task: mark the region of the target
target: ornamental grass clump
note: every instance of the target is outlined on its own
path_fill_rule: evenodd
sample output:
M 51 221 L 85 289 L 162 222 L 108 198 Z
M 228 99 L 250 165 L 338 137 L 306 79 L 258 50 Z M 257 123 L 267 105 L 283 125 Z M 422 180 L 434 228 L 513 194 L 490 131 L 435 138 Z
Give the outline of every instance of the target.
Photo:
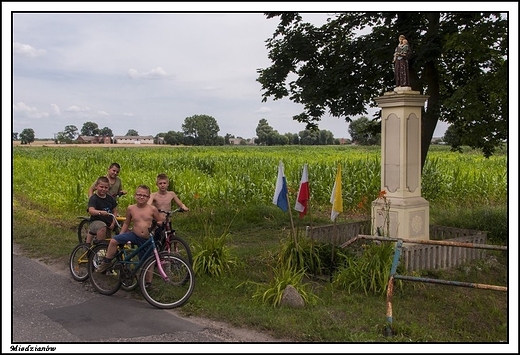
M 273 276 L 269 284 L 253 283 L 257 285 L 257 290 L 253 295 L 253 299 L 258 300 L 264 303 L 274 306 L 279 306 L 285 289 L 289 285 L 293 286 L 301 296 L 305 304 L 315 304 L 319 298 L 310 291 L 308 285 L 303 283 L 303 278 L 305 275 L 304 269 L 298 269 L 294 267 L 288 267 L 288 265 L 276 265 L 278 267 L 272 268 Z
M 344 266 L 340 267 L 333 277 L 333 286 L 340 289 L 346 290 L 350 293 L 357 292 L 362 292 L 366 294 L 385 295 L 390 274 L 394 252 L 394 243 L 388 242 L 383 242 L 366 245 L 361 257 L 352 257 L 345 260 Z M 397 283 L 402 288 L 402 283 L 399 279 Z
M 227 244 L 230 235 L 229 231 L 229 225 L 220 236 L 215 236 L 213 227 L 207 220 L 204 224 L 204 234 L 201 240 L 193 242 L 193 270 L 198 275 L 206 275 L 218 277 L 223 275 L 227 271 L 231 271 L 232 267 L 237 266 L 237 260 L 233 255 L 232 257 L 231 249 Z

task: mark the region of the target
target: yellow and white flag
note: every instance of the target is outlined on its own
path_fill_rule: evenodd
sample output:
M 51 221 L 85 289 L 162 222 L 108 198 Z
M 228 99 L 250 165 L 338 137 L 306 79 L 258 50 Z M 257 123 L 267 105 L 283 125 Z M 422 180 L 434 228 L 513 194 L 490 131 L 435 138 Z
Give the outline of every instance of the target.
M 343 210 L 342 190 L 341 173 L 341 166 L 342 165 L 338 164 L 338 168 L 334 184 L 332 191 L 330 202 L 332 204 L 331 219 L 334 222 L 336 218 Z

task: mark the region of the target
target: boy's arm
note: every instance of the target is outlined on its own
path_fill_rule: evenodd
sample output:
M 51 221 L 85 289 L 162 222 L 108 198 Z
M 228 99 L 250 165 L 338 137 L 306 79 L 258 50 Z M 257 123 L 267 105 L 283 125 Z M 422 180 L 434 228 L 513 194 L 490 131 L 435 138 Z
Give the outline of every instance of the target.
M 150 197 L 147 202 L 148 203 L 146 204 L 153 205 L 155 194 L 156 193 L 152 193 L 151 192 Z
M 152 206 L 153 208 L 153 214 L 152 212 L 153 218 L 159 226 L 163 224 L 163 220 L 164 218 L 161 212 L 154 206 Z
M 121 179 L 118 176 L 119 180 L 119 189 L 118 194 L 121 195 L 125 195 L 127 192 L 123 190 L 123 187 Z
M 126 232 L 129 228 L 129 227 L 131 220 L 131 207 L 130 205 L 127 209 L 126 214 L 126 218 L 121 228 L 120 233 L 121 234 Z
M 173 199 L 178 206 L 185 211 L 187 211 L 189 210 L 182 202 L 173 191 L 172 194 L 173 192 L 172 198 L 173 196 Z
M 112 222 L 109 228 L 113 231 L 116 225 L 116 219 L 114 218 L 112 218 Z M 117 207 L 114 207 L 112 210 L 112 214 L 116 217 L 118 216 L 117 209 Z
M 103 214 L 104 215 L 106 215 L 105 211 L 97 209 L 95 198 L 89 198 L 88 206 L 87 207 L 87 211 L 91 216 L 95 216 Z

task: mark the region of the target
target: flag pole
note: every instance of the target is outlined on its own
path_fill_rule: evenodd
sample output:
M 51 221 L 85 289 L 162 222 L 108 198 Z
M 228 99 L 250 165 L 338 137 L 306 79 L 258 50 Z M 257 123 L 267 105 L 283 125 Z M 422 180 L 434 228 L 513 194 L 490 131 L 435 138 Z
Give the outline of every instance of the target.
M 289 211 L 290 218 L 291 224 L 291 228 L 294 241 L 295 245 L 296 246 L 297 246 L 297 242 L 295 230 L 292 214 L 292 212 L 290 206 L 288 192 L 286 195 L 287 203 L 289 207 L 288 209 Z
M 332 274 L 336 241 L 339 240 L 337 225 L 337 218 L 340 212 L 343 212 L 342 194 L 341 187 L 341 166 L 339 163 L 332 194 L 331 199 L 332 207 L 331 218 L 333 218 L 333 231 L 331 239 L 332 245 L 330 273 L 330 279 L 332 282 Z
M 310 235 L 312 235 L 312 229 L 313 225 L 311 211 L 311 207 L 310 209 L 311 203 L 311 199 L 309 196 L 309 199 L 307 203 L 307 208 L 309 216 L 310 222 Z M 312 237 L 311 236 L 311 241 L 313 241 Z
M 330 280 L 332 283 L 333 264 L 334 262 L 335 246 L 336 241 L 337 237 L 337 218 L 334 219 L 332 238 L 331 259 L 329 278 L 330 276 Z

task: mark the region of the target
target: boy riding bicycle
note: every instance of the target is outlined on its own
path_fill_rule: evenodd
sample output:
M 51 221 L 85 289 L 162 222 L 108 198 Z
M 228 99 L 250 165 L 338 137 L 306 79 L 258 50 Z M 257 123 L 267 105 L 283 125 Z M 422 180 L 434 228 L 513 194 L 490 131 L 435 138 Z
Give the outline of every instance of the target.
M 119 234 L 115 236 L 110 240 L 105 257 L 103 261 L 95 271 L 101 273 L 105 271 L 109 268 L 116 253 L 118 245 L 130 242 L 139 247 L 146 242 L 150 235 L 149 229 L 153 224 L 154 220 L 161 224 L 161 215 L 156 207 L 147 203 L 150 197 L 150 188 L 145 185 L 141 185 L 136 189 L 135 198 L 137 203 L 129 206 L 126 211 L 126 218 Z M 133 223 L 133 227 L 132 231 L 128 231 L 131 223 Z
M 89 230 L 86 239 L 86 243 L 91 243 L 95 235 L 97 240 L 104 240 L 109 235 L 109 231 L 114 229 L 115 221 L 108 215 L 111 213 L 117 216 L 117 201 L 108 193 L 109 189 L 109 181 L 107 177 L 102 176 L 97 179 L 95 185 L 97 193 L 93 194 L 89 198 L 87 210 L 91 217 L 91 221 L 89 225 Z

